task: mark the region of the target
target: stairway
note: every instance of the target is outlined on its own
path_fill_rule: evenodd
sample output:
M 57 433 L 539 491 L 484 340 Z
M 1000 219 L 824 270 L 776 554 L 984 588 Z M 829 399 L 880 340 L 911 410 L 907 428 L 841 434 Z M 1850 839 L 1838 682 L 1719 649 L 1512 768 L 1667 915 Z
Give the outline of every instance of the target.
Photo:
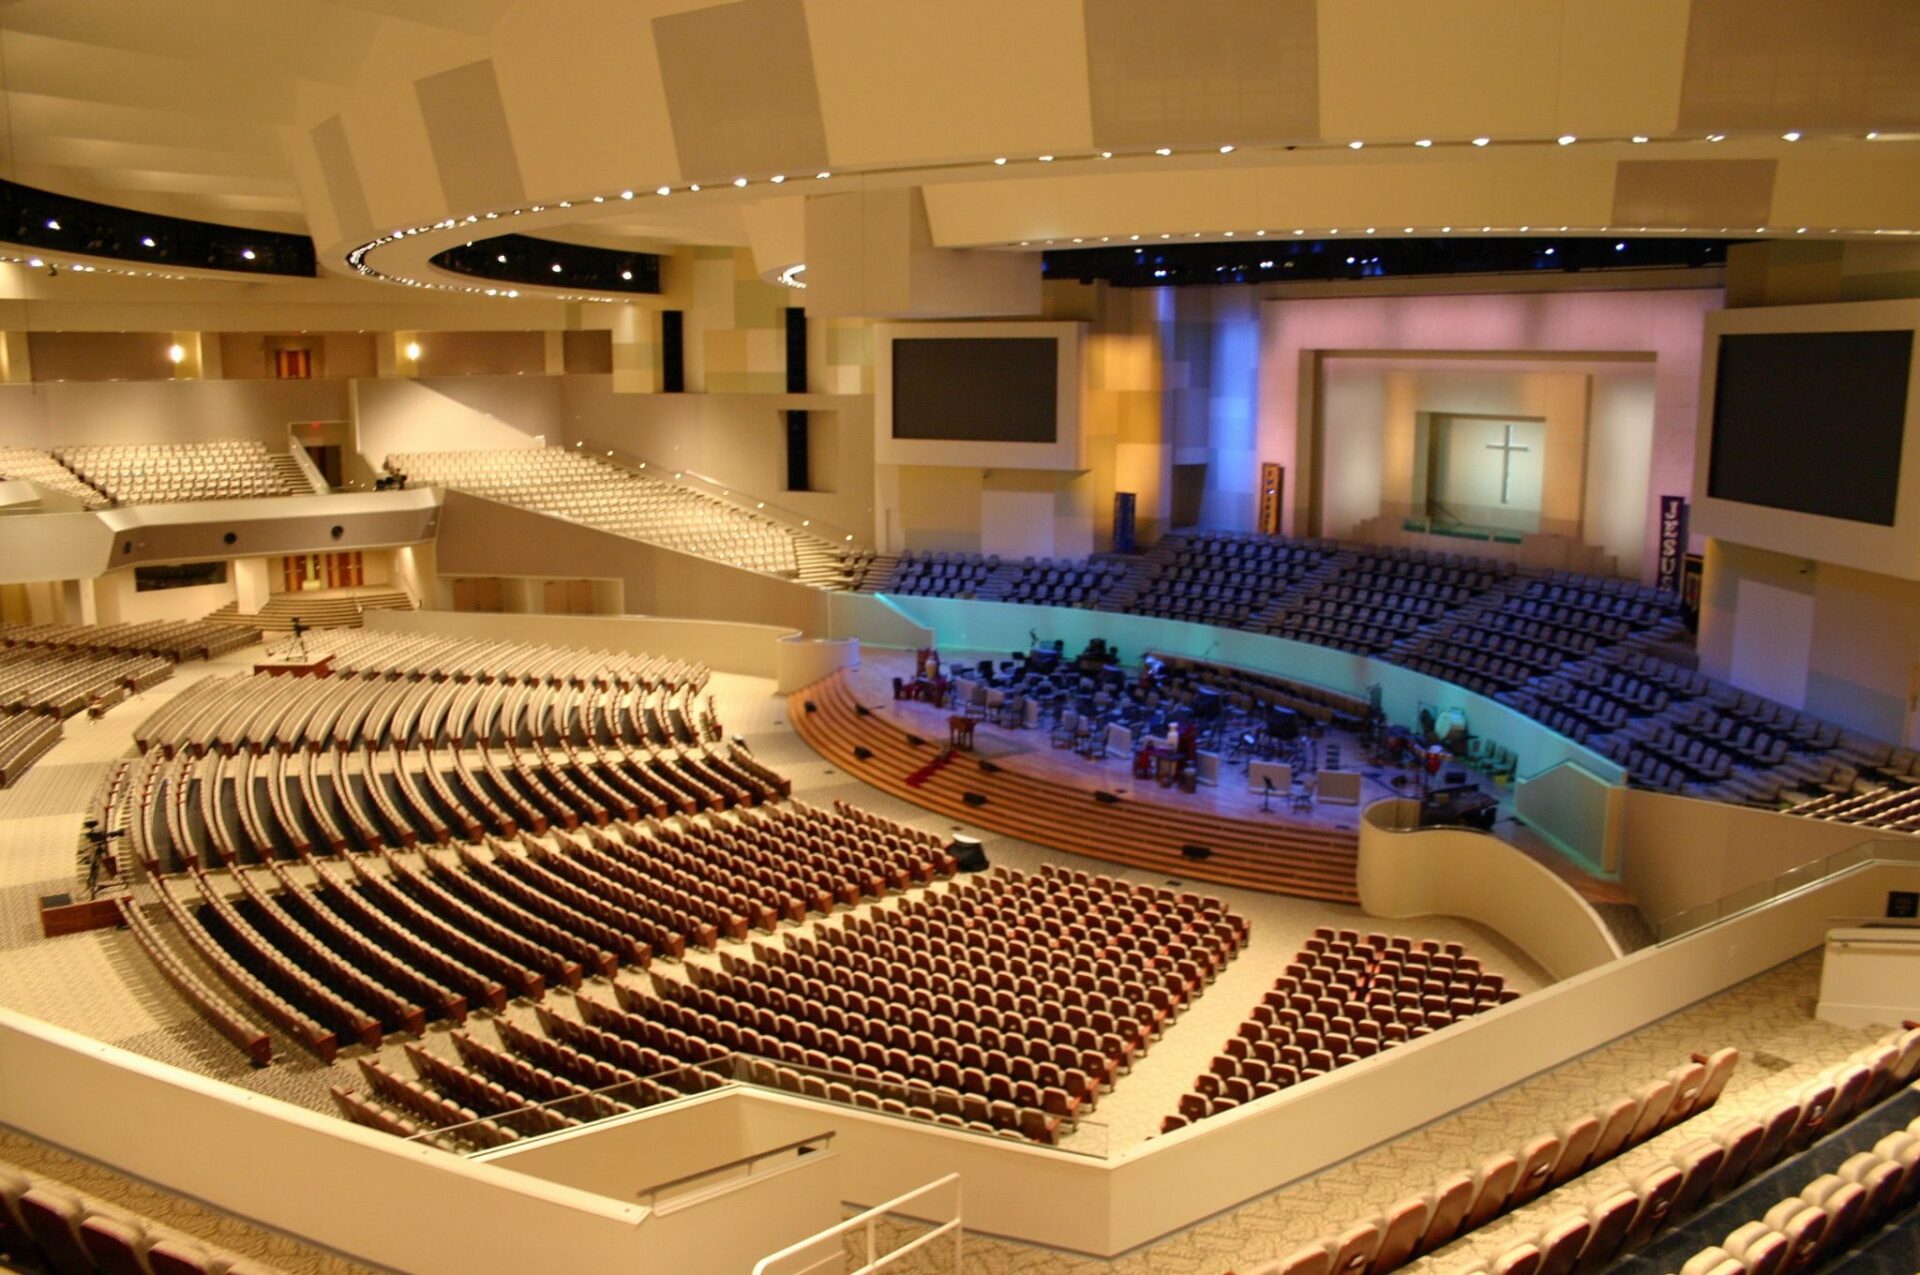
M 823 541 L 808 536 L 795 536 L 794 543 L 798 567 L 797 576 L 800 583 L 827 590 L 845 590 L 849 584 L 849 574 L 844 555 L 840 551 Z
M 315 489 L 302 468 L 289 452 L 271 453 L 269 458 L 275 471 L 287 487 L 290 494 L 297 495 L 316 494 Z
M 362 628 L 364 612 L 374 610 L 415 610 L 411 597 L 401 590 L 366 589 L 329 591 L 311 593 L 287 592 L 274 594 L 257 615 L 239 614 L 236 603 L 229 603 L 208 617 L 222 622 L 259 628 L 266 633 L 290 633 L 296 615 L 310 629 Z
M 864 594 L 876 594 L 885 592 L 892 579 L 898 565 L 900 554 L 878 554 L 868 565 L 866 572 L 858 586 L 857 591 Z
M 1124 613 L 1130 610 L 1153 581 L 1165 568 L 1186 543 L 1183 536 L 1170 535 L 1163 537 L 1140 554 L 1121 559 L 1128 562 L 1128 570 L 1116 587 L 1109 590 L 1094 609 L 1105 613 Z

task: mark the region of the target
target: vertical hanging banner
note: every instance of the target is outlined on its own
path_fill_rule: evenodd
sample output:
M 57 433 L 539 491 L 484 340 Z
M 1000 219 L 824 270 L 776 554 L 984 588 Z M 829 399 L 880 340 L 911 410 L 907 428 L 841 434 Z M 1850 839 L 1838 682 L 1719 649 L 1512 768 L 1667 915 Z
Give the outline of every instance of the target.
M 1661 496 L 1658 531 L 1657 586 L 1661 591 L 1676 594 L 1680 592 L 1683 559 L 1687 554 L 1688 534 L 1688 503 L 1685 498 L 1677 496 Z
M 1134 552 L 1136 547 L 1135 526 L 1136 493 L 1116 492 L 1114 496 L 1112 550 L 1116 553 L 1129 554 Z

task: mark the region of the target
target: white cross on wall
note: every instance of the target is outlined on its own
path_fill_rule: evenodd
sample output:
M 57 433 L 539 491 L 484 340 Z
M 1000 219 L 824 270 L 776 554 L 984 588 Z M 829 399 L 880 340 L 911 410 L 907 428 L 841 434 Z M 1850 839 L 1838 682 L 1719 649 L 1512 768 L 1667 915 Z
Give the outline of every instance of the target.
M 1516 452 L 1530 452 L 1530 447 L 1514 444 L 1514 425 L 1507 424 L 1502 442 L 1484 445 L 1490 450 L 1502 451 L 1502 481 L 1500 501 L 1503 505 L 1509 503 L 1509 498 L 1511 471 L 1511 457 Z

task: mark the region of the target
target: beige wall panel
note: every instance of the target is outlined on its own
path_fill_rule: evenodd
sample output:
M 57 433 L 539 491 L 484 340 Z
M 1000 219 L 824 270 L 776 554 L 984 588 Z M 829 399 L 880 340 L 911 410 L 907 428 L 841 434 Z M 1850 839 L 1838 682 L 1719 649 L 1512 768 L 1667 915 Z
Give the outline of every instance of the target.
M 1469 0 L 1440 6 L 1414 0 L 1334 0 L 1319 7 L 1323 135 L 1333 139 L 1410 140 L 1417 137 L 1552 136 L 1560 129 L 1555 107 L 1561 43 L 1560 5 L 1530 0 Z
M 490 58 L 422 78 L 415 83 L 419 108 L 448 209 L 484 210 L 519 205 L 527 191 L 520 172 L 498 79 Z
M 945 159 L 1083 151 L 1093 145 L 1080 0 L 974 0 L 961 10 L 944 5 L 883 0 L 812 0 L 807 15 L 829 152 L 835 165 L 891 164 L 909 159 Z
M 678 163 L 649 11 L 658 7 L 629 0 L 545 0 L 515 6 L 495 29 L 494 62 L 527 189 L 545 196 L 586 193 L 618 182 L 645 188 L 678 177 Z M 577 40 L 568 33 L 584 29 L 595 32 L 592 40 Z
M 1562 128 L 1579 136 L 1661 136 L 1674 130 L 1679 112 L 1681 69 L 1684 60 L 1688 5 L 1669 0 L 1565 0 L 1560 57 L 1563 70 L 1558 88 L 1558 117 Z
M 1803 0 L 1692 0 L 1679 120 L 1682 130 L 1855 128 L 1885 130 L 1920 124 L 1920 26 L 1911 0 L 1849 0 L 1844 4 L 1808 4 Z
M 335 114 L 311 130 L 312 152 L 319 174 L 325 185 L 325 195 L 331 207 L 336 231 L 341 238 L 363 240 L 372 236 L 372 222 L 365 194 L 341 117 Z
M 802 0 L 739 0 L 733 3 L 653 19 L 657 53 L 681 168 L 692 177 L 713 179 L 813 170 L 827 166 L 828 153 Z
M 1556 153 L 1531 162 L 1474 153 L 1456 160 L 1424 155 L 1405 162 L 1227 168 L 1210 171 L 1124 172 L 1103 176 L 934 185 L 924 189 L 936 243 L 948 246 L 1034 242 L 1077 235 L 1215 234 L 1227 229 L 1339 228 L 1347 234 L 1371 225 L 1397 232 L 1403 225 L 1607 225 L 1612 206 L 1614 163 L 1605 155 L 1553 149 Z
M 1676 227 L 1719 225 L 1753 228 L 1769 224 L 1777 164 L 1769 159 L 1734 160 L 1679 160 L 1623 161 L 1618 163 L 1611 220 L 1613 224 Z
M 1085 0 L 1085 40 L 1094 143 L 1108 147 L 1167 146 L 1312 138 L 1320 134 L 1320 84 L 1314 0 Z
M 377 233 L 429 219 L 448 211 L 416 87 L 417 80 L 485 58 L 489 49 L 481 40 L 458 37 L 405 22 L 386 21 L 368 55 L 366 65 L 342 112 L 345 131 L 367 198 L 368 210 Z
M 1790 157 L 1781 161 L 1774 186 L 1772 225 L 1790 227 L 1806 225 L 1817 230 L 1836 225 L 1866 229 L 1916 227 L 1916 209 L 1920 209 L 1920 151 L 1911 146 L 1868 147 L 1871 162 L 1864 162 L 1858 147 L 1817 147 L 1802 141 Z

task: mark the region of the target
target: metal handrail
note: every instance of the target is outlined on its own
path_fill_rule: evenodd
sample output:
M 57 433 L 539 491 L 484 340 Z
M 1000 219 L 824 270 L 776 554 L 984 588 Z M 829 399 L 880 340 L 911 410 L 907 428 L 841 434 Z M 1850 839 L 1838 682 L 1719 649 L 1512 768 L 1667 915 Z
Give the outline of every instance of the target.
M 761 516 L 790 530 L 807 535 L 833 546 L 863 547 L 864 540 L 857 532 L 816 517 L 741 492 L 718 479 L 689 468 L 651 460 L 620 447 L 583 439 L 574 441 L 572 450 L 584 455 L 591 449 L 595 458 L 664 481 L 698 489 L 745 512 Z
M 835 1135 L 834 1131 L 826 1131 L 778 1146 L 749 1154 L 710 1168 L 681 1176 L 640 1189 L 635 1195 L 652 1209 L 660 1195 L 687 1184 L 745 1168 L 747 1177 L 751 1177 L 754 1167 L 762 1161 L 791 1152 L 807 1154 L 809 1148 L 828 1149 Z
M 1654 924 L 1657 943 L 1663 944 L 1762 907 L 1794 893 L 1818 885 L 1847 872 L 1880 863 L 1907 864 L 1920 863 L 1920 841 L 1902 841 L 1885 838 L 1872 838 L 1710 901 L 1671 914 Z
M 962 1268 L 962 1212 L 961 1179 L 959 1173 L 951 1173 L 867 1210 L 836 1225 L 760 1259 L 753 1268 L 752 1275 L 768 1275 L 776 1263 L 799 1254 L 812 1251 L 829 1241 L 859 1229 L 865 1232 L 867 1254 L 865 1264 L 853 1275 L 869 1275 L 950 1233 L 954 1236 L 953 1275 L 959 1275 Z M 899 1211 L 902 1206 L 949 1185 L 953 1188 L 952 1217 L 921 1236 L 888 1253 L 876 1257 L 876 1223 L 882 1216 Z

